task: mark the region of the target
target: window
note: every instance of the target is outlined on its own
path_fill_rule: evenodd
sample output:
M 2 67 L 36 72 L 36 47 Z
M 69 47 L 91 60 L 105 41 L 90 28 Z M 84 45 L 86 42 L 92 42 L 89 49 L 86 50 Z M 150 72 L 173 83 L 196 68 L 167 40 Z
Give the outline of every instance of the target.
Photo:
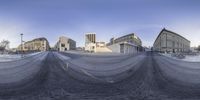
M 61 47 L 65 47 L 65 44 L 61 44 Z

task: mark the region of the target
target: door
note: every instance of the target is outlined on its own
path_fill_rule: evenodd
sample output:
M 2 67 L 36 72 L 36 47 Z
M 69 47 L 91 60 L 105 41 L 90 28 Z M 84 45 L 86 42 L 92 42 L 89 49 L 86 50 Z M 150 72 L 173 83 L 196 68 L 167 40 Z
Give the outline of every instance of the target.
M 124 44 L 120 44 L 120 53 L 124 53 Z

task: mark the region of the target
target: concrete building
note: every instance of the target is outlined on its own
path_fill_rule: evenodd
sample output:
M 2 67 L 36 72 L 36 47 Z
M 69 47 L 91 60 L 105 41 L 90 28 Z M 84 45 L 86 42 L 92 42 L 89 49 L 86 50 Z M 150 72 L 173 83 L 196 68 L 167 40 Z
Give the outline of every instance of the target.
M 17 49 L 17 51 L 48 51 L 50 48 L 48 40 L 46 38 L 42 37 L 43 38 L 37 38 L 30 41 L 25 42 L 23 45 L 19 45 Z
M 108 42 L 107 46 L 112 52 L 117 53 L 126 53 L 124 54 L 129 53 L 136 53 L 142 51 L 142 42 L 139 37 L 138 37 L 133 33 L 127 35 L 114 39 L 116 38 L 111 38 L 109 44 Z
M 112 50 L 111 50 L 107 47 L 105 42 L 96 42 L 96 52 L 112 52 Z
M 190 51 L 193 52 L 198 52 L 198 47 L 190 47 Z
M 106 43 L 104 42 L 96 42 L 96 47 L 105 47 L 106 45 Z
M 163 28 L 157 37 L 154 43 L 153 48 L 155 51 L 164 52 L 174 52 L 172 53 L 179 52 L 189 52 L 190 50 L 190 41 L 185 38 L 182 36 L 174 32 L 168 30 L 164 28 L 164 30 Z
M 69 38 L 62 36 L 60 37 L 59 38 L 59 39 L 54 48 L 56 49 L 54 50 L 61 51 L 74 50 L 76 49 L 76 42 L 73 40 Z
M 96 52 L 96 33 L 86 33 L 85 36 L 85 51 L 94 52 Z

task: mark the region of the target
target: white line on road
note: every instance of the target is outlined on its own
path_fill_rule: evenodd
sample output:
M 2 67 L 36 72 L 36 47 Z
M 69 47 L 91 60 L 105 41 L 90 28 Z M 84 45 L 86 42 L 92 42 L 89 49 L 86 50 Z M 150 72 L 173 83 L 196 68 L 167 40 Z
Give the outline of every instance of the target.
M 66 71 L 68 71 L 69 66 L 67 62 L 62 68 Z
M 96 77 L 90 73 L 86 71 L 83 69 L 81 69 L 82 72 L 88 76 L 89 76 L 94 79 L 101 81 L 105 81 L 106 80 L 101 79 Z M 108 81 L 107 79 L 106 82 L 110 83 L 114 83 L 114 81 L 110 79 Z

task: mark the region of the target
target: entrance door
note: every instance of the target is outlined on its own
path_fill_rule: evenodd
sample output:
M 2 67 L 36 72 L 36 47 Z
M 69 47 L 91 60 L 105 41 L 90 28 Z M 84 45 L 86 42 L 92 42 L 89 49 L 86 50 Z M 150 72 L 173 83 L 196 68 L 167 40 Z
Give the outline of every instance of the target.
M 120 44 L 120 53 L 124 53 L 124 44 Z

